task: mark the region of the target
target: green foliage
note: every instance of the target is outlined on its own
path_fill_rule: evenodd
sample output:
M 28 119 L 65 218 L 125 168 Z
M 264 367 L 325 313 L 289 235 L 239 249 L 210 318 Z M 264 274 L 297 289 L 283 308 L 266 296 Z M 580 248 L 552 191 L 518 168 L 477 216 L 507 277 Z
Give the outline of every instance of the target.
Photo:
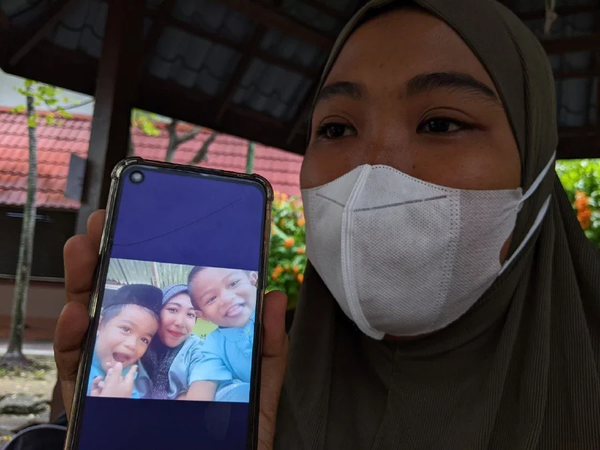
M 556 170 L 561 182 L 567 193 L 568 197 L 577 213 L 578 219 L 584 230 L 587 237 L 595 244 L 600 247 L 600 160 L 565 160 L 556 162 Z
M 32 80 L 25 79 L 22 87 L 15 88 L 15 91 L 21 94 L 27 98 L 30 97 L 33 99 L 33 105 L 36 113 L 28 118 L 28 127 L 32 128 L 36 127 L 40 120 L 45 120 L 46 125 L 62 125 L 63 121 L 59 119 L 68 119 L 73 117 L 60 105 L 59 95 L 62 92 L 56 87 Z M 10 110 L 16 114 L 26 113 L 27 109 L 25 105 L 19 105 Z M 42 115 L 37 112 L 38 107 L 44 107 L 49 110 Z M 66 97 L 62 97 L 63 102 L 69 101 Z
M 155 114 L 140 110 L 134 109 L 131 115 L 131 121 L 133 126 L 138 128 L 145 134 L 149 136 L 158 136 L 161 134 L 159 129 L 157 128 L 155 124 L 158 120 L 158 116 Z
M 268 271 L 269 277 L 268 291 L 275 290 L 280 290 L 288 294 L 288 308 L 293 309 L 297 302 L 306 264 L 305 245 L 305 222 L 302 204 L 298 198 L 288 196 L 276 192 L 272 210 L 271 238 Z
M 27 79 L 23 81 L 23 86 L 15 88 L 15 91 L 26 97 L 32 97 L 34 106 L 36 110 L 40 108 L 48 110 L 41 114 L 36 113 L 35 116 L 28 120 L 28 127 L 35 127 L 43 119 L 48 126 L 57 125 L 62 125 L 65 119 L 72 119 L 73 116 L 67 110 L 91 102 L 89 101 L 78 103 L 70 102 L 69 98 L 63 95 L 59 88 L 32 80 Z M 149 136 L 159 136 L 161 133 L 155 124 L 158 120 L 158 115 L 144 111 L 136 109 L 132 110 L 131 121 L 132 125 L 141 129 L 143 133 Z M 21 114 L 26 113 L 27 109 L 25 105 L 19 105 L 10 110 L 16 114 Z

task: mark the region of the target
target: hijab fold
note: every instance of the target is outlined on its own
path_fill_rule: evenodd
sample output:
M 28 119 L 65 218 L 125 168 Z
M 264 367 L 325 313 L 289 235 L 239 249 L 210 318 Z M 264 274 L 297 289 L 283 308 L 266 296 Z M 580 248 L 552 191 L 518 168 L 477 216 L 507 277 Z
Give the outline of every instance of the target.
M 279 450 L 380 449 L 547 449 L 600 450 L 600 260 L 598 250 L 588 243 L 556 174 L 550 173 L 519 214 L 513 237 L 512 253 L 527 233 L 547 196 L 552 195 L 551 205 L 541 227 L 508 268 L 466 315 L 446 328 L 423 339 L 411 341 L 376 341 L 365 336 L 342 312 L 313 267 L 309 264 L 290 335 L 290 352 L 278 416 L 275 448 Z M 336 42 L 321 80 L 321 87 L 348 37 L 367 17 L 377 15 L 379 7 L 415 4 L 447 23 L 461 36 L 490 74 L 500 94 L 520 152 L 523 190 L 531 185 L 557 147 L 556 105 L 551 67 L 540 43 L 512 12 L 493 0 L 418 0 L 414 2 L 383 0 L 370 2 L 351 19 Z

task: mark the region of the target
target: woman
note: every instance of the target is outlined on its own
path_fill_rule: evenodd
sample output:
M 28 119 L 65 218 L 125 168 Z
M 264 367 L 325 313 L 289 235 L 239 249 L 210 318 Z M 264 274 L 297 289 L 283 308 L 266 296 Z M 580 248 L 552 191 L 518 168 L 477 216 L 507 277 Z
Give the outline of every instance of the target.
M 556 109 L 551 69 L 540 44 L 518 19 L 500 4 L 489 0 L 421 0 L 414 2 L 373 1 L 361 10 L 343 31 L 326 66 L 312 116 L 311 132 L 301 177 L 306 212 L 309 265 L 288 346 L 284 333 L 284 299 L 278 293 L 266 300 L 261 401 L 261 443 L 279 449 L 600 449 L 600 284 L 598 254 L 585 239 L 552 167 L 557 140 Z M 57 345 L 61 377 L 69 383 L 64 392 L 69 398 L 76 360 L 59 351 L 77 342 L 77 336 L 63 335 Z M 71 308 L 60 318 L 79 317 L 76 292 L 81 285 L 88 286 L 90 275 L 71 269 Z M 102 217 L 99 213 L 81 244 L 96 241 Z M 282 391 L 282 371 L 287 367 Z
M 176 399 L 183 395 L 187 392 L 190 382 L 190 373 L 202 357 L 202 340 L 192 332 L 196 322 L 196 314 L 185 284 L 169 286 L 163 290 L 163 306 L 161 310 L 159 330 L 142 359 L 136 384 L 142 398 L 163 399 Z

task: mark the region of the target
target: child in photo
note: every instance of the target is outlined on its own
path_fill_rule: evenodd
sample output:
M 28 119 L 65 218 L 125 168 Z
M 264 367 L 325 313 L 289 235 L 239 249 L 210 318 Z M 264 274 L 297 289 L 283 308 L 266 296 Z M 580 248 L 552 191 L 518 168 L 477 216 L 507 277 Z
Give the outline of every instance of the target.
M 128 285 L 119 289 L 103 306 L 99 322 L 93 358 L 89 376 L 88 389 L 88 395 L 107 397 L 139 398 L 139 394 L 134 387 L 134 380 L 136 376 L 138 362 L 145 353 L 159 328 L 159 316 L 162 305 L 162 293 L 160 289 L 147 285 Z
M 195 379 L 210 382 L 210 384 L 198 382 L 192 384 L 186 396 L 186 400 L 209 400 L 249 402 L 249 397 L 254 330 L 258 275 L 256 272 L 233 269 L 195 267 L 190 273 L 188 280 L 189 292 L 199 317 L 218 326 L 216 330 L 208 335 L 202 348 L 204 357 L 194 371 Z

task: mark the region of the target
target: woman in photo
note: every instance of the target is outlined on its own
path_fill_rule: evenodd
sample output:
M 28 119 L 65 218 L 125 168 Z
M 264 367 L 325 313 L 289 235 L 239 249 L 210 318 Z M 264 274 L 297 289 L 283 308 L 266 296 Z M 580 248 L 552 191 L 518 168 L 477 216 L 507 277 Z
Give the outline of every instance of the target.
M 136 385 L 141 398 L 154 399 L 177 399 L 186 393 L 190 384 L 194 381 L 193 369 L 202 358 L 202 339 L 192 333 L 197 320 L 195 311 L 190 299 L 186 285 L 180 284 L 163 289 L 162 307 L 160 313 L 160 323 L 158 331 L 141 360 Z

